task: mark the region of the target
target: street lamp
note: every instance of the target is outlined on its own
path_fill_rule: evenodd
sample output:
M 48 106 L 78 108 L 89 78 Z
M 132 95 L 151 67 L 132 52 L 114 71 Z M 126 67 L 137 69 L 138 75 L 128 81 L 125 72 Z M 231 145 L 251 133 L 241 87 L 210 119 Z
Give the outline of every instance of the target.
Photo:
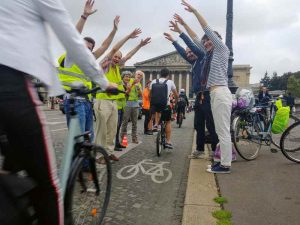
M 227 19 L 226 28 L 226 44 L 230 51 L 230 55 L 229 58 L 227 76 L 228 74 L 228 86 L 232 93 L 235 93 L 238 87 L 237 86 L 233 80 L 233 60 L 234 62 L 233 54 L 232 41 L 233 23 L 233 0 L 227 0 L 227 12 L 226 21 Z

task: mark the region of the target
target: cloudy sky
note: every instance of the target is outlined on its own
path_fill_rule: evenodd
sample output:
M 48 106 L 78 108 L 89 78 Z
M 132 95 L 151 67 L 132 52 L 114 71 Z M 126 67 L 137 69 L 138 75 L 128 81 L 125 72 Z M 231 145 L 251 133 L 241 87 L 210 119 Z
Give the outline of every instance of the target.
M 261 79 L 266 71 L 271 75 L 275 70 L 280 76 L 285 72 L 295 72 L 300 70 L 300 46 L 299 42 L 300 32 L 300 5 L 298 0 L 236 0 L 234 3 L 234 27 L 233 38 L 234 64 L 249 64 L 252 68 L 250 82 L 255 83 Z M 189 25 L 201 36 L 203 32 L 192 13 L 185 11 L 179 0 L 96 0 L 94 7 L 99 10 L 88 19 L 82 35 L 92 37 L 96 40 L 96 44 L 100 44 L 112 29 L 114 16 L 120 15 L 121 19 L 118 31 L 113 43 L 128 34 L 135 28 L 140 27 L 143 32 L 139 38 L 128 41 L 121 50 L 124 54 L 139 43 L 140 39 L 150 36 L 152 37 L 152 42 L 140 50 L 126 65 L 132 65 L 138 62 L 167 53 L 175 50 L 172 44 L 164 38 L 163 32 L 169 32 L 168 24 L 175 12 L 182 16 Z M 225 40 L 227 0 L 189 0 L 206 19 L 211 27 L 220 32 Z M 63 0 L 75 24 L 82 13 L 85 0 Z M 51 36 L 52 42 L 51 47 L 54 57 L 58 57 L 65 51 L 52 33 Z M 173 33 L 174 36 L 177 40 L 177 34 Z

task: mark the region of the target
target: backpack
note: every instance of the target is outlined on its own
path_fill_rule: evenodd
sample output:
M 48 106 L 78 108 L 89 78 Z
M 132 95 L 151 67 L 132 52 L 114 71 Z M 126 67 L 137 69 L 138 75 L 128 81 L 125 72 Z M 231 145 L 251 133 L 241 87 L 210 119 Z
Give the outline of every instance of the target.
M 168 100 L 168 93 L 167 78 L 163 83 L 159 83 L 159 79 L 156 79 L 156 83 L 154 83 L 152 84 L 151 93 L 151 100 L 150 104 L 160 111 L 164 110 L 166 108 Z
M 285 130 L 288 125 L 289 121 L 290 109 L 290 107 L 282 107 L 282 103 L 281 100 L 277 100 L 276 102 L 276 106 L 278 109 L 276 112 L 274 120 L 272 126 L 272 133 L 277 134 L 281 133 Z

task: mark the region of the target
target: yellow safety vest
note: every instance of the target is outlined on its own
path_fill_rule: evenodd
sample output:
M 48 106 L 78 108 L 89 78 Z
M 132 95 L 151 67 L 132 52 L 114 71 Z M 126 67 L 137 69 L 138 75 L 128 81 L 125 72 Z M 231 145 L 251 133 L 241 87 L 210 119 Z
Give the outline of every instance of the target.
M 124 109 L 126 105 L 126 98 L 125 94 L 121 93 L 123 94 L 119 94 L 123 97 L 121 97 L 117 99 L 116 99 L 118 110 Z M 123 84 L 119 87 L 117 88 L 120 90 L 126 91 L 125 90 Z
M 108 71 L 105 75 L 107 79 L 109 82 L 117 84 L 119 90 L 124 90 L 122 79 L 120 73 L 120 69 L 118 65 L 116 65 L 114 69 L 112 66 L 113 65 L 110 65 Z M 125 94 L 121 93 L 120 93 L 117 95 L 111 95 L 104 93 L 103 93 L 100 92 L 96 94 L 96 99 L 116 100 L 118 99 L 125 98 Z
M 66 54 L 65 52 L 58 60 L 59 65 L 58 70 L 58 75 L 59 79 L 62 84 L 64 89 L 66 90 L 70 90 L 71 89 L 70 86 L 73 82 L 82 82 L 84 86 L 88 87 L 88 89 L 92 89 L 92 83 L 90 79 L 86 76 L 76 64 L 73 64 L 72 67 L 68 68 L 66 68 L 63 66 L 62 65 L 63 60 L 65 60 Z
M 136 85 L 135 85 L 131 88 L 131 92 L 130 90 L 128 100 L 131 101 L 138 101 L 139 97 L 138 90 L 137 92 Z M 130 79 L 129 83 L 132 85 L 134 81 L 134 79 Z M 138 85 L 141 91 L 142 88 L 142 85 L 139 83 Z

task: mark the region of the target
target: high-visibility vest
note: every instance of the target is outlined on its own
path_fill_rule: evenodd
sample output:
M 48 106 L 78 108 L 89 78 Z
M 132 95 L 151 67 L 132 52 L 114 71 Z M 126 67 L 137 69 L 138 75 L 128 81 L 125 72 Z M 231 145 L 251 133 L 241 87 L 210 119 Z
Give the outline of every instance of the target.
M 118 85 L 118 90 L 124 90 L 122 79 L 120 73 L 120 69 L 118 65 L 115 65 L 114 69 L 110 64 L 109 67 L 108 71 L 105 75 L 108 81 L 112 83 L 114 83 Z M 125 98 L 125 94 L 121 93 L 120 93 L 117 95 L 111 95 L 104 93 L 100 91 L 96 95 L 96 99 L 97 99 L 116 100 L 121 98 Z
M 132 86 L 132 85 L 134 81 L 134 79 L 130 79 L 130 81 L 129 82 L 132 87 L 130 92 L 129 91 L 129 95 L 128 100 L 131 101 L 138 101 L 139 97 L 139 94 L 137 88 L 136 90 L 136 85 L 134 85 Z M 141 91 L 142 88 L 142 85 L 140 84 L 141 83 L 137 84 Z
M 59 65 L 58 70 L 58 75 L 59 79 L 62 84 L 62 85 L 65 90 L 69 90 L 71 89 L 70 86 L 73 82 L 80 82 L 89 89 L 93 88 L 92 87 L 92 83 L 90 79 L 88 78 L 76 64 L 74 64 L 69 68 L 62 66 L 62 62 L 65 60 L 66 54 L 65 52 L 58 60 Z

